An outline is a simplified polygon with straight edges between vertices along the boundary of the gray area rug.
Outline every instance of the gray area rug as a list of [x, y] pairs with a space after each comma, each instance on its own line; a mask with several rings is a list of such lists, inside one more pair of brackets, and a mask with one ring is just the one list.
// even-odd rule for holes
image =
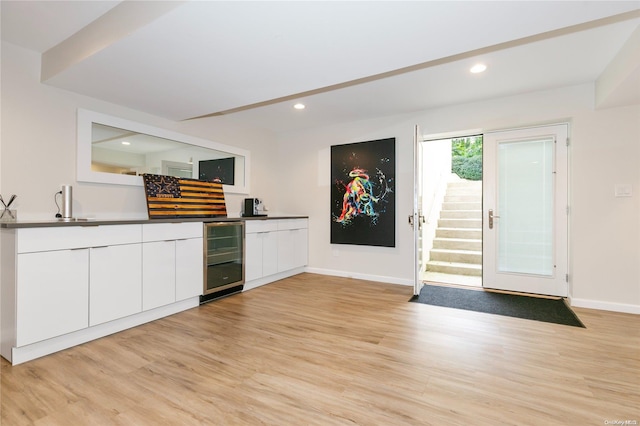
[[562, 299], [551, 299], [518, 295], [499, 293], [481, 290], [469, 290], [451, 287], [431, 285], [424, 285], [419, 295], [413, 297], [410, 301], [425, 304], [487, 313], [533, 320], [560, 324], [579, 327], [585, 327], [576, 315]]

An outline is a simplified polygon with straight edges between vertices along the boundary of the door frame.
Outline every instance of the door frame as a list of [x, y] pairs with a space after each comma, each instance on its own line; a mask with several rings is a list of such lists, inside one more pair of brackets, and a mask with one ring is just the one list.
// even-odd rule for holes
[[414, 295], [418, 295], [424, 284], [421, 278], [421, 266], [422, 262], [421, 255], [421, 221], [423, 217], [419, 204], [420, 191], [421, 185], [420, 179], [422, 174], [420, 161], [421, 157], [420, 152], [421, 148], [420, 145], [423, 139], [420, 127], [417, 123], [414, 127], [413, 154], [414, 179], [413, 186], [413, 208], [412, 215], [409, 216], [409, 224], [413, 227], [414, 247], [414, 281], [413, 285], [414, 289]]

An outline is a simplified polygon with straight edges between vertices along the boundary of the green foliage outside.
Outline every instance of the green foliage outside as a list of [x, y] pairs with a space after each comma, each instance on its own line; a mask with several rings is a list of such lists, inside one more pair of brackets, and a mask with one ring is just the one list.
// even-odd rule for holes
[[471, 180], [482, 180], [482, 136], [462, 138], [452, 140], [452, 172], [457, 174], [461, 178]]

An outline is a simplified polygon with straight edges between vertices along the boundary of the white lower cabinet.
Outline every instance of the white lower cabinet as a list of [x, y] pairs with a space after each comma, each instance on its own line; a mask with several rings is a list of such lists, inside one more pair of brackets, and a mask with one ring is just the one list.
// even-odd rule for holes
[[2, 259], [0, 297], [2, 328], [0, 335], [0, 354], [15, 365], [20, 363], [197, 306], [203, 290], [203, 222], [178, 222], [171, 223], [118, 224], [2, 229]]
[[247, 282], [277, 273], [278, 263], [278, 247], [277, 224], [275, 220], [261, 220], [257, 221], [247, 221], [245, 224], [245, 282]]
[[142, 245], [138, 243], [90, 248], [89, 324], [92, 326], [134, 314], [142, 311]]
[[[14, 364], [23, 362], [121, 330], [197, 306], [198, 296], [203, 294], [204, 256], [202, 222], [91, 225], [9, 229], [2, 229], [2, 258], [0, 298], [2, 329], [0, 336], [0, 354]], [[245, 281], [254, 287], [291, 275], [307, 264], [307, 219], [270, 219], [266, 220], [247, 220], [245, 228]]]
[[143, 309], [147, 310], [175, 302], [202, 295], [203, 291], [203, 273], [204, 269], [203, 250], [203, 222], [194, 222], [192, 223], [176, 223], [144, 224], [142, 230], [143, 234]]
[[17, 274], [20, 278], [16, 298], [16, 346], [22, 346], [82, 329], [88, 327], [89, 259], [89, 249], [79, 249], [26, 253], [22, 253], [17, 256]]
[[245, 281], [251, 281], [262, 277], [262, 269], [263, 264], [262, 257], [263, 251], [261, 234], [257, 233], [253, 233], [245, 232]]
[[174, 302], [176, 289], [175, 283], [176, 271], [176, 241], [143, 242], [142, 249], [143, 262], [142, 277], [142, 309], [145, 310], [151, 309]]
[[306, 265], [308, 256], [308, 219], [270, 219], [264, 220], [247, 221], [245, 227], [245, 251], [246, 255], [245, 262], [246, 282], [258, 280], [267, 277], [293, 270]]
[[196, 238], [182, 239], [175, 242], [176, 269], [175, 282], [175, 300], [179, 301], [198, 296], [203, 294], [204, 267], [203, 238]]
[[245, 263], [245, 281], [251, 281], [266, 276], [274, 274], [278, 272], [278, 238], [277, 231], [267, 231], [269, 232], [247, 233], [245, 237]]
[[278, 272], [282, 272], [304, 266], [307, 264], [308, 243], [307, 228], [301, 229], [291, 229], [283, 230], [278, 232]]

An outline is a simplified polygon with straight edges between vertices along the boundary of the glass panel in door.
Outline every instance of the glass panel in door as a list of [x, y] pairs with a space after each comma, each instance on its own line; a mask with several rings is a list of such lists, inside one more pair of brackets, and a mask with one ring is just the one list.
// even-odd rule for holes
[[497, 255], [498, 271], [505, 272], [541, 275], [549, 277], [553, 274], [553, 220], [554, 202], [553, 179], [553, 150], [554, 140], [550, 138], [498, 143], [498, 206], [499, 218], [495, 218], [501, 224], [498, 228]]

